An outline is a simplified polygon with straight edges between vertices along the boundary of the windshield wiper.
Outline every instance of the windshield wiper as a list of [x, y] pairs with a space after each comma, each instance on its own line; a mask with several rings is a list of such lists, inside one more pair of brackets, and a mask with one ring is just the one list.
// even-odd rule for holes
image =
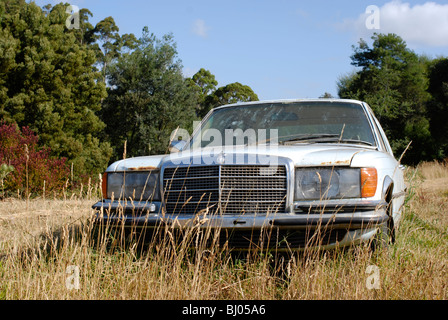
[[304, 142], [319, 143], [334, 142], [343, 143], [362, 144], [366, 145], [373, 146], [373, 144], [367, 141], [358, 140], [354, 139], [341, 139], [340, 135], [338, 134], [312, 134], [308, 135], [304, 135], [285, 140], [279, 142], [283, 144], [287, 143]]
[[363, 144], [371, 146], [373, 146], [374, 145], [370, 142], [361, 140], [351, 139], [342, 139], [337, 142], [344, 143], [348, 143], [359, 144]]
[[321, 140], [325, 140], [325, 142], [329, 139], [340, 138], [340, 134], [304, 134], [302, 135], [296, 136], [289, 139], [281, 140], [280, 143], [285, 144], [283, 143], [293, 142], [306, 141], [310, 141], [317, 142], [316, 140], [320, 141]]

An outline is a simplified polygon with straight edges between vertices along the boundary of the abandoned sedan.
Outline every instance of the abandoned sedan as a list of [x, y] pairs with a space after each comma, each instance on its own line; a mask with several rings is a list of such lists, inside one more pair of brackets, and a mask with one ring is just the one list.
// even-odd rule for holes
[[399, 223], [406, 190], [401, 166], [394, 157], [386, 136], [369, 106], [364, 102], [340, 99], [305, 99], [250, 102], [226, 105], [211, 110], [189, 137], [187, 130], [178, 130], [171, 135], [170, 154], [123, 159], [109, 166], [103, 176], [103, 199], [93, 206], [97, 213], [97, 223], [104, 224], [118, 223], [123, 229], [143, 230], [151, 236], [161, 225], [181, 233], [189, 228], [195, 228], [200, 231], [210, 230], [212, 241], [219, 246], [240, 249], [302, 250], [306, 248], [331, 248], [374, 240], [375, 244], [393, 242], [395, 230]]

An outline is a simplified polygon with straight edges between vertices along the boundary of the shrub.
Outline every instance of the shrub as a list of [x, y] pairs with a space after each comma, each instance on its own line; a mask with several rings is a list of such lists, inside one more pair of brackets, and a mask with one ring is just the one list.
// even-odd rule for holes
[[9, 174], [4, 180], [4, 185], [5, 191], [14, 192], [18, 191], [23, 192], [27, 190], [31, 194], [40, 194], [44, 189], [49, 192], [62, 190], [65, 182], [69, 175], [69, 167], [67, 166], [65, 158], [58, 159], [50, 157], [50, 149], [45, 147], [39, 149], [38, 142], [38, 137], [29, 127], [24, 127], [20, 131], [15, 124], [0, 124], [0, 163], [6, 164], [14, 167], [14, 171]]

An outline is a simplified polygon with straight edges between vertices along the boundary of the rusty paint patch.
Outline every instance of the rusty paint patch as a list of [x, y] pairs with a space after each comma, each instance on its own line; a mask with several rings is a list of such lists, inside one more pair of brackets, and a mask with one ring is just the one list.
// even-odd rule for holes
[[128, 169], [131, 171], [149, 171], [158, 169], [157, 167], [151, 166], [143, 166], [139, 167], [132, 167]]
[[339, 160], [337, 161], [323, 162], [320, 164], [326, 166], [329, 165], [350, 165], [351, 161], [349, 160]]
[[354, 153], [349, 160], [342, 160], [326, 162], [322, 162], [321, 165], [325, 166], [344, 165], [350, 165], [355, 155], [356, 155], [361, 152], [365, 152], [362, 150], [361, 150]]

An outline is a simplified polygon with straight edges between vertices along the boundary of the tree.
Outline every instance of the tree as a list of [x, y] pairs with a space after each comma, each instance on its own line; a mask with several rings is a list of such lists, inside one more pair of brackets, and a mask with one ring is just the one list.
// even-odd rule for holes
[[125, 34], [120, 36], [118, 27], [112, 17], [107, 17], [96, 24], [95, 28], [88, 32], [90, 42], [92, 43], [97, 55], [97, 61], [100, 68], [102, 82], [106, 84], [106, 79], [109, 65], [121, 55], [123, 48], [127, 48], [132, 49], [136, 47], [138, 41], [133, 34]]
[[333, 95], [327, 92], [326, 91], [323, 95], [319, 96], [319, 98], [324, 99], [331, 99], [335, 97], [331, 96]]
[[206, 115], [211, 109], [222, 105], [240, 102], [259, 101], [258, 97], [250, 87], [246, 85], [242, 85], [240, 82], [235, 82], [219, 88], [205, 98], [201, 112], [200, 116], [202, 117]]
[[127, 155], [132, 156], [163, 153], [167, 151], [169, 141], [172, 131], [179, 127], [187, 129], [192, 127], [195, 116], [195, 107], [197, 103], [197, 98], [196, 94], [182, 74], [182, 66], [177, 57], [177, 51], [172, 35], [165, 35], [162, 39], [158, 39], [145, 27], [137, 47], [129, 52], [121, 55], [110, 67], [108, 81], [110, 85], [108, 98], [104, 102], [104, 108], [101, 114], [103, 121], [107, 124], [106, 132], [114, 147], [114, 159], [121, 159], [123, 152], [123, 143], [127, 141]]
[[199, 101], [203, 101], [205, 98], [207, 96], [214, 92], [218, 83], [215, 78], [215, 76], [208, 70], [203, 69], [205, 68], [201, 68], [190, 80], [193, 86], [194, 85], [198, 87], [199, 95]]
[[47, 6], [45, 12], [33, 2], [27, 3], [23, 0], [17, 1], [1, 1], [0, 7], [0, 114], [5, 123], [17, 123], [19, 127], [27, 126], [39, 135], [39, 145], [50, 147], [53, 156], [67, 158], [69, 163], [74, 163], [75, 173], [84, 174], [96, 173], [105, 169], [112, 151], [108, 143], [100, 142], [99, 138], [105, 126], [97, 115], [101, 108], [101, 101], [106, 95], [105, 85], [96, 81], [98, 74], [95, 70], [96, 57], [94, 51], [82, 42], [76, 29], [68, 30], [65, 25], [67, 17], [66, 6], [59, 4], [51, 8]]
[[206, 97], [214, 92], [218, 83], [216, 80], [214, 75], [208, 70], [202, 68], [195, 74], [194, 74], [192, 78], [187, 80], [191, 88], [197, 92], [198, 100], [197, 108], [196, 113], [198, 117], [202, 117], [206, 112], [204, 112], [205, 102]]
[[362, 100], [361, 96], [360, 89], [357, 85], [360, 75], [356, 72], [352, 72], [347, 74], [346, 74], [339, 77], [337, 81], [337, 85], [338, 95], [341, 98], [348, 98], [353, 99]]
[[437, 59], [431, 62], [429, 69], [429, 84], [428, 91], [431, 95], [431, 99], [428, 103], [427, 107], [428, 111], [428, 115], [430, 122], [430, 130], [434, 141], [434, 145], [438, 147], [434, 158], [441, 159], [448, 157], [448, 137], [447, 139], [448, 125], [447, 121], [448, 115], [448, 58], [440, 58], [442, 59]]
[[217, 88], [216, 87], [218, 83], [216, 80], [214, 75], [208, 70], [201, 68], [193, 77], [187, 80], [191, 88], [197, 93], [198, 99], [198, 104], [196, 109], [196, 113], [199, 118], [204, 117], [211, 109], [221, 105], [239, 102], [258, 101], [258, 97], [250, 87], [237, 82], [233, 83]]
[[364, 40], [360, 40], [358, 47], [353, 47], [354, 53], [351, 57], [353, 65], [360, 68], [356, 73], [340, 78], [338, 84], [338, 93], [341, 98], [351, 98], [366, 101], [372, 108], [386, 132], [396, 155], [399, 157], [411, 140], [412, 144], [404, 159], [408, 163], [415, 163], [432, 157], [432, 151], [429, 146], [431, 137], [429, 130], [429, 123], [426, 117], [426, 104], [429, 98], [427, 91], [427, 63], [407, 47], [405, 42], [398, 36], [394, 34], [374, 34], [372, 48]]
[[87, 9], [84, 8], [79, 10], [79, 29], [73, 29], [73, 31], [72, 31], [75, 35], [78, 41], [81, 45], [86, 44], [92, 44], [95, 40], [93, 37], [94, 28], [90, 22], [89, 21], [89, 16], [93, 18], [93, 14]]

